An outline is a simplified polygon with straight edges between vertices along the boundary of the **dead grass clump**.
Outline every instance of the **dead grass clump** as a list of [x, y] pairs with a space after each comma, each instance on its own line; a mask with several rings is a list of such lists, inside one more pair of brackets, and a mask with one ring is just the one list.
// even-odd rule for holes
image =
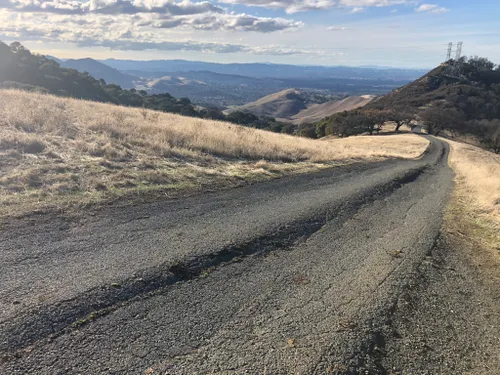
[[33, 136], [28, 135], [24, 136], [10, 135], [0, 138], [0, 151], [10, 151], [14, 150], [21, 153], [38, 154], [44, 151], [46, 147], [45, 143]]
[[149, 170], [149, 171], [143, 173], [142, 176], [142, 183], [148, 184], [161, 185], [165, 185], [173, 182], [173, 176], [166, 171], [153, 170]]
[[457, 181], [463, 194], [468, 197], [474, 202], [474, 206], [485, 214], [490, 216], [500, 223], [500, 156], [471, 145], [449, 141], [451, 147], [450, 160], [451, 165], [457, 173]]
[[[500, 250], [500, 156], [471, 145], [456, 142], [448, 141], [451, 147], [450, 158], [450, 164], [456, 173], [456, 182], [457, 186], [454, 199], [455, 205], [453, 211], [458, 219], [467, 223], [464, 228], [471, 237], [490, 248]], [[496, 255], [500, 258], [500, 254]]]
[[359, 137], [340, 140], [319, 141], [243, 127], [219, 121], [204, 120], [137, 108], [131, 108], [12, 90], [2, 90], [0, 98], [0, 209], [8, 206], [12, 210], [69, 199], [93, 202], [100, 199], [133, 191], [160, 189], [197, 189], [239, 185], [244, 181], [260, 181], [292, 173], [301, 173], [360, 160], [378, 160], [389, 157], [413, 158], [421, 155], [428, 143], [425, 139], [412, 135], [403, 135], [380, 137]]
[[65, 182], [57, 182], [49, 186], [47, 190], [51, 193], [59, 194], [63, 194], [74, 193], [79, 191], [78, 185], [76, 183], [68, 181], [63, 181]]

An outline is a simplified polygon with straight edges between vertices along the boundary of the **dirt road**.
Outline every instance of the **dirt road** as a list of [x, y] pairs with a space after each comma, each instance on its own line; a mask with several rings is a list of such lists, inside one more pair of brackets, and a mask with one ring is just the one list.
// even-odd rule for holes
[[316, 374], [385, 374], [397, 371], [385, 350], [392, 345], [391, 321], [401, 324], [409, 312], [396, 313], [398, 302], [418, 278], [422, 265], [431, 258], [439, 235], [444, 211], [452, 187], [453, 173], [447, 165], [448, 144], [430, 137], [431, 146], [420, 160], [393, 160], [375, 164], [355, 165], [191, 198], [134, 206], [105, 208], [72, 221], [46, 215], [4, 224], [0, 234], [0, 373], [11, 374]]

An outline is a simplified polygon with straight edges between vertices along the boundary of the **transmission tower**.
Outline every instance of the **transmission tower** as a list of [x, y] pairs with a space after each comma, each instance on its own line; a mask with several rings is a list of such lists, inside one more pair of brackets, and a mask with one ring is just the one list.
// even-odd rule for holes
[[458, 61], [460, 59], [462, 51], [463, 42], [458, 42], [457, 45], [456, 53], [456, 57], [455, 60]]
[[[461, 69], [461, 64], [460, 60], [462, 53], [463, 42], [457, 42], [455, 51], [453, 48], [453, 42], [449, 42], [447, 49], [447, 58], [446, 62], [450, 62], [450, 64], [447, 64], [447, 67], [446, 71], [448, 75], [455, 77], [460, 77]], [[452, 53], [455, 53], [455, 59], [451, 60]]]
[[446, 62], [447, 62], [451, 59], [451, 55], [453, 46], [453, 42], [450, 42], [448, 45], [447, 55]]

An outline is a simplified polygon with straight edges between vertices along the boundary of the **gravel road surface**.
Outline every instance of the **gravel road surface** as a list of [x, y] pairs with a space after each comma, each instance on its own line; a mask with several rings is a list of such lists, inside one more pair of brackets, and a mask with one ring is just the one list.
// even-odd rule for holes
[[338, 168], [190, 198], [125, 207], [111, 206], [73, 220], [41, 215], [5, 224], [0, 230], [0, 374], [388, 374], [390, 365], [384, 355], [389, 340], [387, 330], [399, 300], [414, 280], [416, 271], [429, 256], [439, 237], [444, 210], [453, 185], [453, 173], [447, 165], [448, 145], [430, 136], [431, 145], [424, 156], [417, 160], [396, 160]]

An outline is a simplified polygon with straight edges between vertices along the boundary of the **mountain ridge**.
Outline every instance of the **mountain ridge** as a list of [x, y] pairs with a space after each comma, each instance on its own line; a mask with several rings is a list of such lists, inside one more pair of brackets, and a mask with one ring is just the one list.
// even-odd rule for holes
[[106, 82], [120, 85], [122, 88], [129, 89], [134, 87], [134, 81], [138, 80], [138, 77], [122, 72], [99, 61], [89, 58], [83, 58], [81, 59], [74, 59], [60, 60], [58, 61], [61, 66], [67, 68], [75, 69], [81, 72], [87, 72], [98, 80], [103, 78]]
[[242, 75], [242, 76], [265, 78], [269, 77], [278, 78], [296, 78], [300, 77], [319, 78], [317, 77], [339, 78], [354, 77], [367, 79], [374, 78], [381, 78], [397, 80], [405, 80], [410, 81], [424, 74], [428, 70], [422, 69], [388, 68], [355, 67], [341, 66], [326, 66], [304, 65], [261, 63], [218, 63], [198, 61], [182, 60], [130, 60], [107, 59], [98, 61], [121, 71], [135, 70], [146, 71], [173, 72], [180, 72], [194, 70], [198, 71], [203, 70], [211, 71], [216, 73]]

